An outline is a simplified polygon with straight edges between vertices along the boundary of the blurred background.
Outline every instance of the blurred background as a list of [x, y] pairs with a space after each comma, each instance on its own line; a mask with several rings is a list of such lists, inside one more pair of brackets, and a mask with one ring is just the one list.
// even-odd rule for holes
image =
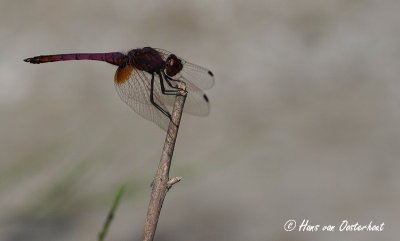
[[[22, 62], [24, 58], [43, 54], [120, 51], [147, 46], [164, 48], [194, 63], [210, 68], [216, 76], [216, 85], [207, 93], [211, 102], [211, 115], [205, 119], [184, 114], [174, 154], [171, 176], [182, 176], [183, 180], [170, 191], [164, 204], [155, 240], [230, 240], [398, 240], [400, 189], [399, 162], [400, 152], [400, 54], [399, 1], [340, 0], [330, 1], [305, 0], [231, 1], [77, 1], [56, 1], [46, 0], [24, 1], [0, 0], [0, 220], [0, 240], [14, 241], [23, 240], [95, 240], [120, 185], [127, 184], [127, 189], [106, 240], [141, 240], [150, 191], [149, 186], [157, 168], [165, 136], [164, 132], [152, 123], [141, 118], [122, 102], [114, 89], [113, 78], [116, 66], [94, 61], [73, 61], [35, 65]], [[344, 218], [351, 222], [385, 224], [384, 232], [284, 232], [283, 225], [288, 219], [310, 219], [310, 224], [339, 225]]]

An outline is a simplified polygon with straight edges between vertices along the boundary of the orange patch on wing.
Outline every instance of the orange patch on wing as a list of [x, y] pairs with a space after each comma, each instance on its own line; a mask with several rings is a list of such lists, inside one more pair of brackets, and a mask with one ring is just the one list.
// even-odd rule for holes
[[123, 67], [118, 67], [118, 68], [115, 74], [114, 80], [116, 84], [122, 84], [127, 81], [130, 77], [131, 74], [133, 70], [133, 67], [129, 65], [127, 65]]

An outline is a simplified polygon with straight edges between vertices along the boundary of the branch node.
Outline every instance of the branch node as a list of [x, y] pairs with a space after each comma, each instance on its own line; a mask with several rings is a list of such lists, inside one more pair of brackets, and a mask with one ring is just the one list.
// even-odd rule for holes
[[182, 177], [175, 177], [170, 179], [169, 179], [167, 183], [167, 188], [169, 189], [175, 184], [181, 181], [182, 179]]

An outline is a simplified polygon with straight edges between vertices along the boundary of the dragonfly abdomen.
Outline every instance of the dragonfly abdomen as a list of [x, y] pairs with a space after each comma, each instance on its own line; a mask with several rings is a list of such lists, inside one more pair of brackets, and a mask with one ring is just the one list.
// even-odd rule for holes
[[122, 64], [126, 61], [126, 55], [123, 54], [119, 52], [112, 52], [110, 53], [78, 53], [68, 54], [46, 55], [36, 56], [34, 57], [25, 59], [24, 61], [27, 62], [35, 64], [60, 61], [77, 60], [89, 60], [104, 61], [114, 65], [120, 66]]

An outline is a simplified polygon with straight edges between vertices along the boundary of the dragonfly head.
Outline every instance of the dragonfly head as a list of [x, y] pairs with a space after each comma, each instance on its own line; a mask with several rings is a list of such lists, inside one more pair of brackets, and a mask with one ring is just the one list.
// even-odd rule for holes
[[171, 77], [176, 75], [177, 74], [182, 70], [183, 66], [182, 62], [176, 55], [172, 54], [171, 55], [170, 54], [166, 60], [166, 65], [165, 70], [166, 68], [166, 74]]

